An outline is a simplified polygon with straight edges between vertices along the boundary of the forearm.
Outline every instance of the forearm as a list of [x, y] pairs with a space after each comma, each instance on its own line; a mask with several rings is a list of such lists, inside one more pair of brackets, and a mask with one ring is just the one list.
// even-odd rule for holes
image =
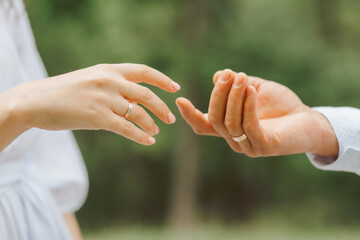
[[21, 116], [21, 110], [19, 109], [17, 101], [15, 100], [10, 91], [4, 93], [0, 95], [0, 151], [2, 151], [13, 141], [19, 136], [31, 127], [26, 126], [25, 118]]
[[75, 214], [71, 213], [64, 213], [63, 216], [63, 218], [72, 235], [74, 240], [82, 240], [82, 234], [77, 220]]

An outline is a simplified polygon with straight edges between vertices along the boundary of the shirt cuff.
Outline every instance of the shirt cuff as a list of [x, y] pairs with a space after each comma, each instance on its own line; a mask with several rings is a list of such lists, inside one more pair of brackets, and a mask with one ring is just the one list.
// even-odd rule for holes
[[339, 152], [338, 156], [328, 157], [323, 156], [311, 153], [306, 153], [306, 154], [310, 161], [315, 167], [323, 170], [338, 171], [352, 172], [360, 175], [360, 110], [355, 108], [347, 107], [316, 107], [312, 109], [324, 115], [328, 120], [333, 128], [337, 138], [339, 146]]

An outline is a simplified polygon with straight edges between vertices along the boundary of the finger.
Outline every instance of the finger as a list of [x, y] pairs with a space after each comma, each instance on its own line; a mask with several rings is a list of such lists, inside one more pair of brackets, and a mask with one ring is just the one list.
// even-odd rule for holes
[[166, 91], [171, 92], [177, 92], [181, 88], [179, 84], [173, 81], [167, 76], [159, 71], [148, 66], [141, 64], [133, 64], [128, 63], [124, 64], [116, 64], [114, 65], [121, 75], [122, 75], [128, 80], [135, 83], [145, 83], [156, 86]]
[[[127, 119], [137, 124], [142, 128], [148, 133], [152, 135], [155, 135], [159, 133], [159, 129], [152, 118], [151, 117], [142, 107], [134, 103], [132, 103], [132, 107], [130, 111], [129, 116], [125, 119]], [[112, 110], [117, 114], [122, 117], [124, 117], [128, 111], [129, 109], [129, 101], [121, 97], [115, 101], [113, 100], [111, 104]]]
[[221, 70], [219, 71], [218, 71], [214, 74], [213, 78], [213, 82], [215, 85], [217, 81], [223, 71]]
[[231, 88], [227, 102], [226, 112], [225, 117], [225, 125], [231, 136], [237, 136], [243, 134], [243, 130], [241, 126], [242, 120], [242, 114], [244, 98], [245, 94], [245, 90], [247, 86], [247, 75], [243, 73], [240, 73], [236, 75], [234, 83]]
[[232, 149], [236, 152], [242, 152], [239, 144], [235, 143], [225, 127], [224, 122], [225, 115], [228, 96], [232, 84], [234, 79], [234, 73], [230, 70], [224, 70], [221, 74], [213, 90], [210, 101], [209, 108], [208, 118], [210, 123], [219, 135], [223, 137], [227, 142]]
[[132, 82], [127, 81], [124, 82], [120, 92], [122, 96], [131, 101], [137, 102], [141, 104], [147, 108], [163, 121], [169, 124], [175, 123], [176, 119], [166, 104], [154, 93], [149, 89], [145, 87]]
[[224, 124], [224, 121], [228, 96], [234, 79], [234, 73], [230, 70], [224, 70], [221, 74], [212, 92], [209, 105], [209, 109], [208, 114], [209, 120], [212, 125], [217, 132], [224, 136], [227, 131]]
[[137, 127], [131, 122], [115, 114], [114, 114], [112, 122], [106, 130], [108, 130], [114, 132], [131, 140], [143, 145], [153, 145], [156, 141], [153, 137], [141, 130]]
[[181, 114], [185, 120], [192, 128], [194, 132], [200, 135], [204, 135], [219, 136], [215, 130], [209, 122], [207, 118], [207, 115], [204, 114], [200, 111], [196, 109], [190, 101], [184, 98], [178, 98], [176, 101], [177, 106]]
[[258, 89], [259, 88], [261, 84], [265, 83], [265, 80], [258, 77], [250, 76], [248, 76], [248, 81], [249, 85], [251, 85], [255, 87], [255, 89]]
[[257, 93], [255, 87], [251, 86], [247, 86], [243, 112], [243, 121], [242, 126], [249, 140], [252, 147], [252, 152], [248, 152], [249, 154], [258, 155], [263, 155], [266, 148], [263, 128], [260, 123], [257, 111]]
[[[229, 96], [227, 103], [226, 113], [224, 122], [227, 130], [232, 137], [238, 137], [244, 134], [244, 130], [242, 128], [242, 120], [243, 104], [245, 95], [245, 91], [248, 83], [248, 76], [244, 73], [237, 74], [233, 85], [230, 91]], [[251, 143], [246, 139], [239, 143], [238, 143], [243, 151], [249, 152], [251, 149]]]

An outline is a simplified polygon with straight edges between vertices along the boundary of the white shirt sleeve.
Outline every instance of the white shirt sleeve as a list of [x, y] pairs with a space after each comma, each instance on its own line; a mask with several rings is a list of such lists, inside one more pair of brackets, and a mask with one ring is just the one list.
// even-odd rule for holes
[[339, 152], [338, 156], [330, 157], [326, 157], [310, 153], [306, 154], [310, 160], [311, 163], [316, 167], [323, 170], [340, 171], [351, 172], [360, 175], [360, 109], [348, 107], [317, 107], [313, 109], [323, 114], [327, 118], [334, 130], [339, 144]]

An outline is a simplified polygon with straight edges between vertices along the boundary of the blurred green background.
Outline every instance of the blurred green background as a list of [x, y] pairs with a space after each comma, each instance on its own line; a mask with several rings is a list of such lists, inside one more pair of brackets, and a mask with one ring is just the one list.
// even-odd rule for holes
[[189, 97], [205, 113], [212, 88], [212, 74], [218, 70], [228, 68], [276, 81], [290, 87], [307, 105], [316, 106], [327, 105], [360, 107], [359, 87], [360, 65], [360, 1], [354, 0], [221, 0], [51, 0], [27, 0], [27, 7], [39, 50], [50, 75], [55, 75], [100, 63], [120, 63], [125, 62], [144, 63], [161, 71], [182, 85], [182, 90], [175, 94], [169, 94], [153, 88], [169, 105], [179, 119], [175, 125], [168, 126], [157, 121], [160, 127], [160, 134], [157, 138], [157, 144], [151, 148], [140, 146], [112, 133], [83, 131], [75, 132], [89, 172], [90, 189], [87, 201], [78, 214], [80, 224], [89, 238], [107, 239], [162, 239], [158, 232], [164, 229], [187, 230], [200, 228], [196, 239], [237, 239], [241, 236], [251, 240], [251, 233], [260, 233], [255, 239], [275, 238], [293, 239], [297, 236], [314, 236], [318, 239], [327, 236], [341, 236], [345, 239], [354, 239], [360, 235], [355, 226], [360, 222], [360, 179], [356, 174], [320, 171], [314, 168], [304, 155], [252, 159], [233, 153], [222, 139], [196, 136], [179, 116], [174, 101], [179, 96]]

